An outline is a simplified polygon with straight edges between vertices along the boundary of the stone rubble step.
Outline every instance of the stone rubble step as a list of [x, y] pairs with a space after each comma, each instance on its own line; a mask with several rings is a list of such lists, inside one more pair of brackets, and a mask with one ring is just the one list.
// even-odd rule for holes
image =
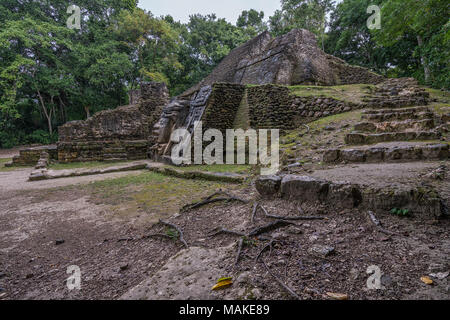
[[375, 109], [365, 110], [361, 113], [366, 114], [377, 114], [384, 113], [382, 114], [391, 113], [408, 113], [415, 112], [413, 113], [426, 112], [432, 112], [432, 111], [429, 107], [425, 106], [421, 106], [419, 107], [406, 108], [388, 109]]
[[432, 131], [418, 131], [416, 132], [395, 132], [372, 134], [356, 133], [352, 133], [348, 134], [345, 138], [345, 143], [349, 145], [374, 144], [377, 143], [395, 141], [418, 141], [439, 140], [442, 136], [440, 132]]
[[434, 119], [424, 119], [422, 120], [415, 120], [393, 121], [380, 122], [376, 123], [370, 122], [365, 122], [357, 123], [354, 128], [356, 132], [369, 133], [380, 133], [391, 132], [414, 131], [418, 131], [429, 130], [435, 128], [435, 123]]
[[385, 113], [363, 114], [361, 119], [376, 122], [395, 121], [395, 120], [399, 121], [403, 120], [414, 119], [420, 120], [427, 119], [431, 119], [435, 117], [434, 113], [430, 112], [415, 112], [412, 111], [408, 112], [399, 112]]
[[332, 149], [324, 151], [323, 162], [328, 163], [339, 163], [343, 162], [350, 163], [363, 163], [386, 162], [411, 161], [442, 160], [448, 160], [450, 153], [448, 144], [424, 144], [420, 145], [413, 145], [385, 147], [376, 146], [357, 149]]
[[262, 197], [267, 198], [280, 197], [289, 201], [294, 201], [297, 203], [322, 204], [334, 210], [349, 209], [355, 209], [387, 212], [393, 208], [404, 208], [409, 210], [413, 213], [417, 213], [435, 219], [444, 215], [446, 210], [442, 200], [433, 188], [420, 186], [396, 186], [374, 187], [361, 183], [354, 183], [347, 181], [332, 181], [313, 176], [286, 175], [280, 176], [260, 177], [256, 184], [257, 189]]

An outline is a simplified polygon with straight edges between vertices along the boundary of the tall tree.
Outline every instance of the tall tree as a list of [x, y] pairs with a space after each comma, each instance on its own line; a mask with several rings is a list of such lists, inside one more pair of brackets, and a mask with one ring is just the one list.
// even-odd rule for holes
[[237, 27], [245, 30], [249, 35], [253, 37], [262, 32], [268, 29], [268, 27], [264, 20], [265, 13], [262, 11], [259, 12], [253, 9], [249, 10], [244, 10], [239, 17], [236, 24]]
[[381, 30], [375, 31], [376, 38], [379, 43], [387, 48], [396, 45], [406, 37], [412, 35], [416, 38], [416, 45], [412, 55], [419, 57], [422, 65], [422, 70], [415, 75], [420, 79], [423, 79], [425, 83], [448, 87], [450, 75], [449, 71], [450, 33], [449, 27], [450, 9], [450, 3], [446, 0], [412, 0], [408, 1], [398, 0], [384, 0], [381, 13], [382, 13], [383, 25]]
[[276, 35], [281, 35], [286, 33], [295, 28], [306, 29], [317, 35], [322, 46], [324, 45], [325, 33], [327, 26], [327, 15], [333, 7], [333, 0], [281, 0], [281, 10], [276, 11], [274, 15], [270, 19], [270, 30]]

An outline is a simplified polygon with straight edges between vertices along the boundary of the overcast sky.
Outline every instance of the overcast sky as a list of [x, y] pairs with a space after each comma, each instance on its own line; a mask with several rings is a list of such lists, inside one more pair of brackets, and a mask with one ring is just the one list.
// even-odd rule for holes
[[244, 10], [254, 9], [258, 11], [264, 11], [266, 20], [270, 16], [278, 9], [280, 9], [280, 0], [139, 0], [139, 7], [150, 11], [156, 16], [166, 15], [170, 14], [174, 19], [186, 23], [189, 19], [189, 15], [196, 14], [196, 13], [205, 14], [215, 13], [220, 18], [226, 18], [226, 20], [234, 24], [241, 13]]

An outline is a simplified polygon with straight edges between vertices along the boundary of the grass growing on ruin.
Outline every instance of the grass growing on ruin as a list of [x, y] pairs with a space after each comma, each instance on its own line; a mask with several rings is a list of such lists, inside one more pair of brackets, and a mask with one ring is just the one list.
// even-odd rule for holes
[[162, 217], [167, 217], [178, 212], [181, 207], [191, 202], [199, 200], [215, 191], [219, 189], [229, 190], [242, 188], [242, 186], [218, 182], [182, 179], [168, 176], [153, 172], [147, 172], [137, 175], [133, 175], [91, 183], [87, 188], [95, 202], [99, 204], [107, 204], [113, 206], [113, 210], [122, 216], [132, 215], [140, 212], [147, 215], [150, 220], [155, 222]]
[[302, 97], [317, 97], [332, 98], [338, 100], [352, 102], [357, 103], [361, 102], [363, 97], [367, 95], [374, 87], [373, 85], [361, 84], [354, 84], [352, 85], [330, 86], [307, 86], [303, 85], [291, 86], [289, 88], [292, 94]]
[[436, 89], [425, 87], [421, 87], [424, 88], [429, 94], [430, 92], [430, 97], [433, 99], [437, 99], [439, 102], [450, 103], [450, 92], [448, 91], [444, 91]]
[[128, 161], [110, 162], [90, 161], [88, 162], [84, 162], [64, 163], [60, 163], [50, 164], [49, 168], [53, 170], [79, 169], [101, 168], [105, 168], [120, 165], [121, 165], [134, 161]]

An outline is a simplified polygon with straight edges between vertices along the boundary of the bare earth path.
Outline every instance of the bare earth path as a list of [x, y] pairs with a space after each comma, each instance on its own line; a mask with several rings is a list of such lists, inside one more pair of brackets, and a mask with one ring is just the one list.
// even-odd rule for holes
[[[222, 203], [175, 215], [171, 208], [172, 202], [186, 195], [186, 203], [196, 200], [194, 186], [199, 184], [206, 195], [217, 189], [216, 184], [165, 177], [145, 171], [128, 172], [36, 182], [26, 182], [31, 168], [0, 173], [0, 299], [117, 299], [121, 298], [158, 299], [292, 299], [255, 259], [266, 243], [259, 239], [248, 239], [243, 248], [239, 262], [235, 265], [238, 238], [231, 235], [208, 236], [213, 229], [220, 228], [245, 232], [271, 222], [260, 211], [252, 224], [251, 217], [252, 204]], [[303, 299], [326, 299], [329, 292], [347, 294], [350, 299], [450, 299], [449, 277], [435, 278], [432, 286], [424, 284], [419, 278], [431, 274], [446, 274], [450, 268], [450, 255], [449, 220], [435, 221], [424, 220], [420, 217], [402, 218], [386, 214], [378, 215], [385, 228], [399, 235], [388, 236], [377, 231], [364, 212], [349, 210], [341, 212], [319, 206], [303, 207], [306, 215], [321, 215], [327, 219], [315, 221], [303, 221], [266, 233], [279, 240], [270, 252], [266, 251], [263, 257], [272, 273], [276, 274]], [[190, 249], [186, 250], [179, 241], [162, 238], [145, 237], [151, 234], [168, 232], [166, 228], [154, 224], [161, 215], [182, 229]], [[271, 215], [298, 215], [297, 203], [276, 200], [262, 202]], [[66, 286], [67, 266], [78, 265], [82, 273], [82, 290], [69, 291]], [[379, 266], [384, 275], [382, 279], [383, 290], [367, 290], [367, 268], [374, 265]], [[220, 187], [249, 200], [256, 199], [256, 191], [250, 186], [221, 185]], [[233, 276], [234, 285], [225, 291], [213, 292], [211, 288], [219, 277]], [[310, 249], [327, 245], [333, 248], [333, 253], [326, 256], [317, 255]], [[183, 185], [182, 194], [173, 194], [174, 198], [164, 198], [159, 202], [155, 202], [158, 197], [173, 193], [171, 188]]]

